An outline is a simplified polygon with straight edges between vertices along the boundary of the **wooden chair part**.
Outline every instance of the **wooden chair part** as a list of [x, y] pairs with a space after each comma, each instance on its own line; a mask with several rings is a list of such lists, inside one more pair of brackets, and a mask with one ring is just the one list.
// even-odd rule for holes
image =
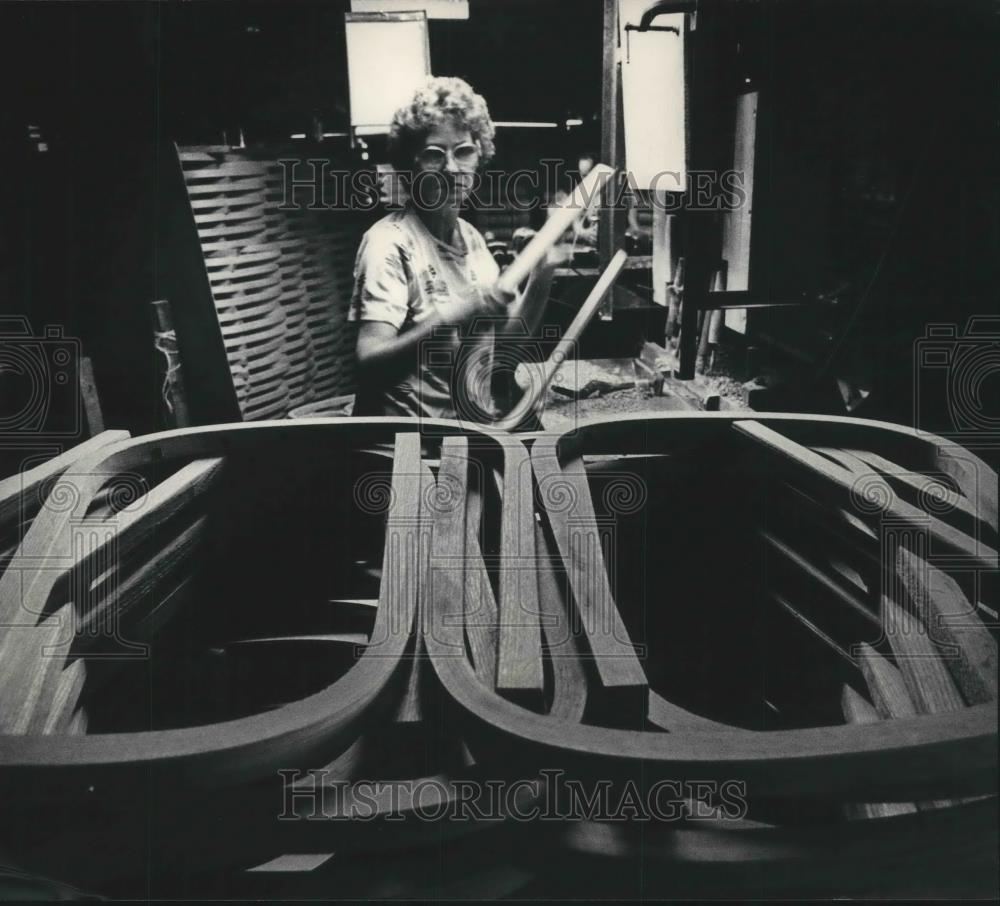
[[[837, 492], [841, 499], [848, 499], [857, 486], [851, 472], [810, 449], [793, 441], [758, 421], [742, 420], [733, 423], [739, 432], [784, 461], [794, 464], [800, 472], [815, 478]], [[933, 516], [902, 500], [879, 501], [873, 500], [873, 510], [897, 524], [929, 531], [933, 540], [951, 553], [988, 569], [996, 568], [998, 552]], [[874, 516], [868, 514], [869, 521]]]
[[[619, 718], [624, 714], [641, 719], [648, 711], [648, 687], [646, 678], [614, 601], [608, 578], [587, 479], [581, 463], [565, 470], [560, 465], [554, 445], [542, 437], [532, 448], [531, 461], [543, 505], [552, 529], [557, 548], [567, 569], [571, 588], [580, 623], [584, 629], [608, 711]], [[567, 499], [572, 503], [570, 509], [565, 506]]]

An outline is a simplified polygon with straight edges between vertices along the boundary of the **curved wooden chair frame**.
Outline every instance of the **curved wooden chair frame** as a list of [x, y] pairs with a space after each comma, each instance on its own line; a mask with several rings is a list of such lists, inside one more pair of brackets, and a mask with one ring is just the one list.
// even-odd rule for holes
[[[403, 582], [384, 584], [372, 637], [382, 639], [376, 650], [368, 648], [353, 669], [321, 692], [266, 713], [213, 725], [162, 731], [74, 736], [0, 736], [0, 773], [5, 787], [38, 790], [40, 783], [65, 795], [93, 796], [95, 788], [112, 795], [131, 780], [142, 782], [151, 769], [182, 773], [186, 783], [198, 786], [224, 786], [274, 775], [279, 768], [312, 765], [349, 745], [360, 734], [366, 718], [396, 674], [413, 630], [415, 584], [401, 563]], [[398, 439], [392, 474], [401, 483], [386, 532], [406, 544], [415, 541], [419, 511], [431, 474], [420, 458], [420, 438], [410, 420], [352, 418], [247, 424], [178, 430], [115, 444], [78, 462], [74, 470], [77, 495], [75, 506], [63, 512], [48, 511], [45, 523], [36, 520], [29, 532], [49, 533], [48, 550], [64, 545], [72, 518], [81, 516], [110, 474], [161, 459], [226, 456], [231, 451], [248, 451], [262, 442], [329, 443], [355, 448]], [[445, 433], [456, 429], [451, 422], [437, 421], [424, 426]], [[397, 557], [397, 547], [386, 547], [386, 557]]]
[[[702, 728], [679, 727], [676, 732], [607, 729], [535, 713], [485, 688], [466, 659], [452, 656], [462, 643], [460, 600], [448, 583], [433, 583], [426, 644], [439, 680], [488, 742], [481, 751], [501, 753], [500, 762], [543, 766], [557, 764], [581, 775], [606, 777], [631, 776], [641, 770], [648, 779], [699, 780], [743, 779], [754, 796], [813, 796], [851, 800], [907, 801], [936, 793], [985, 793], [997, 790], [997, 714], [995, 704], [973, 706], [961, 711], [879, 722], [874, 725], [850, 725], [758, 732], [716, 725]], [[704, 442], [748, 419], [731, 413], [700, 413], [696, 416], [623, 417], [581, 425], [573, 434], [537, 439], [532, 451], [532, 464], [542, 464], [536, 475], [551, 475], [551, 458], [562, 463], [584, 452], [639, 453]], [[797, 415], [765, 416], [755, 420], [772, 427], [815, 431], [819, 441], [884, 447], [922, 445], [938, 466], [961, 483], [961, 471], [944, 441], [890, 424], [845, 418], [821, 418]], [[573, 590], [576, 597], [590, 593], [578, 587]], [[566, 514], [555, 514], [557, 524]]]

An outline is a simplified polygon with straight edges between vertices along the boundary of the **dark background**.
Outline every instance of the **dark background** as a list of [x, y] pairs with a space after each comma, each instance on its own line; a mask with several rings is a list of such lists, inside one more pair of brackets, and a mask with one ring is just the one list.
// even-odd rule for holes
[[[243, 133], [248, 144], [287, 140], [292, 132], [309, 132], [316, 117], [326, 131], [345, 131], [348, 122], [343, 20], [346, 1], [275, 3], [11, 3], [0, 5], [0, 167], [0, 312], [28, 317], [37, 334], [47, 324], [61, 325], [94, 359], [107, 423], [140, 432], [160, 427], [158, 357], [152, 345], [149, 302], [159, 295], [155, 273], [161, 240], [155, 189], [164, 142], [217, 144]], [[811, 313], [775, 313], [767, 330], [808, 353], [817, 372], [825, 365], [867, 375], [877, 390], [872, 412], [909, 422], [912, 411], [912, 347], [928, 321], [964, 322], [966, 315], [995, 311], [997, 246], [995, 155], [997, 96], [994, 6], [969, 0], [801, 2], [743, 0], [722, 5], [731, 19], [730, 64], [762, 87], [771, 101], [769, 173], [773, 215], [767, 229], [770, 267], [793, 283], [803, 271], [851, 280], [851, 331], [828, 342], [816, 337]], [[599, 144], [602, 4], [596, 0], [472, 0], [469, 21], [430, 21], [432, 70], [465, 77], [487, 98], [495, 120], [586, 120], [582, 130], [502, 131], [498, 164], [511, 167], [546, 155], [571, 156]]]

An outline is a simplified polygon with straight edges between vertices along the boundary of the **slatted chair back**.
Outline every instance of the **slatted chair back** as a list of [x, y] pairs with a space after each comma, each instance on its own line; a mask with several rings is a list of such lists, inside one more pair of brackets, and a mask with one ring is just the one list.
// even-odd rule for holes
[[328, 198], [316, 190], [317, 201], [301, 186], [285, 198], [290, 182], [285, 167], [301, 182], [301, 167], [320, 169], [319, 163], [299, 161], [277, 149], [240, 149], [213, 147], [176, 147], [177, 175], [170, 192], [185, 196], [174, 205], [170, 271], [195, 274], [184, 282], [176, 278], [170, 300], [195, 423], [285, 418], [292, 409], [329, 398], [354, 393], [354, 328], [346, 321], [353, 285], [353, 260], [362, 234], [372, 216], [349, 211], [345, 199], [332, 199], [330, 208], [321, 206]]

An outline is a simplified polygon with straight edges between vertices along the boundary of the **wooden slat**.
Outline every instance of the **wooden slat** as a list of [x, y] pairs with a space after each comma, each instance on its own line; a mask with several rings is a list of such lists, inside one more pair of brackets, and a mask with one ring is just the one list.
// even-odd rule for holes
[[[887, 660], [866, 645], [861, 645], [859, 662], [871, 696], [879, 716], [883, 719], [903, 718], [915, 716], [920, 712], [911, 695], [909, 684], [903, 672], [890, 664]], [[921, 801], [916, 804], [921, 809], [931, 809], [953, 805], [955, 801], [948, 798], [928, 801]]]
[[56, 692], [51, 705], [40, 726], [36, 715], [28, 732], [39, 732], [44, 734], [65, 733], [72, 735], [82, 726], [77, 711], [78, 702], [86, 679], [86, 667], [84, 661], [78, 659], [69, 665], [62, 671]]
[[912, 701], [905, 681], [900, 671], [867, 644], [860, 644], [858, 652], [858, 661], [877, 712], [882, 719], [911, 717], [917, 715], [917, 710]]
[[801, 513], [824, 531], [832, 533], [852, 549], [860, 554], [873, 565], [880, 569], [879, 536], [852, 513], [845, 509], [822, 504], [800, 488], [788, 483], [781, 483], [781, 489], [793, 498], [796, 514]]
[[534, 492], [530, 462], [526, 450], [517, 442], [505, 446], [501, 523], [501, 547], [502, 559], [499, 576], [499, 628], [496, 689], [499, 693], [528, 707], [540, 707], [544, 691], [544, 674], [539, 616], [535, 547]]
[[[413, 535], [418, 547], [409, 552], [403, 581], [415, 586], [415, 613], [412, 647], [408, 648], [409, 658], [404, 653], [402, 668], [404, 679], [403, 695], [394, 715], [394, 723], [404, 728], [420, 727], [426, 719], [427, 704], [424, 700], [425, 676], [427, 667], [425, 646], [423, 639], [423, 614], [431, 580], [429, 568], [430, 549], [426, 539], [418, 532]], [[397, 435], [394, 455], [393, 476], [394, 501], [390, 508], [387, 523], [387, 535], [395, 524], [412, 529], [427, 501], [427, 489], [422, 487], [419, 438], [415, 436]], [[410, 509], [400, 512], [403, 508], [397, 488], [402, 482], [417, 482], [420, 486], [416, 510]], [[380, 587], [379, 606], [398, 578], [398, 570], [387, 571], [384, 567]], [[393, 562], [390, 556], [390, 541], [387, 537], [383, 566]]]
[[[735, 429], [772, 453], [808, 472], [839, 492], [839, 496], [850, 498], [851, 493], [856, 490], [856, 475], [816, 452], [753, 420], [740, 420], [733, 423]], [[996, 551], [939, 519], [918, 509], [907, 502], [896, 499], [878, 507], [878, 515], [889, 519], [898, 524], [930, 533], [935, 545], [939, 544], [952, 553], [989, 569], [995, 569], [998, 561]]]
[[[63, 658], [55, 647], [62, 641], [68, 650], [66, 635], [71, 631], [71, 608], [67, 605], [60, 612], [29, 628], [20, 627], [15, 644], [0, 645], [0, 734], [18, 735], [40, 730], [51, 708], [51, 702], [58, 690]], [[3, 641], [9, 641], [10, 631]]]
[[302, 634], [275, 636], [268, 636], [231, 640], [221, 644], [217, 647], [225, 649], [252, 646], [265, 646], [285, 644], [289, 643], [345, 646], [352, 646], [358, 649], [363, 649], [368, 643], [370, 635], [363, 633], [319, 633], [317, 634]]
[[[68, 604], [36, 626], [30, 623], [47, 611], [52, 590], [65, 574], [83, 574], [111, 552], [123, 559], [173, 514], [189, 503], [220, 473], [221, 458], [195, 461], [162, 482], [120, 515], [112, 526], [100, 529], [82, 551], [74, 548], [74, 533], [81, 532], [87, 537], [87, 520], [74, 526], [70, 512], [53, 508], [43, 509], [27, 533], [10, 568], [0, 579], [0, 608], [6, 628], [0, 639], [0, 698], [0, 711], [10, 715], [9, 720], [0, 714], [0, 732], [22, 733], [48, 713], [57, 690], [57, 680], [77, 626], [72, 606]], [[84, 513], [97, 488], [107, 480], [107, 476], [87, 474], [68, 478], [77, 491], [75, 508]], [[64, 646], [61, 653], [53, 649], [58, 639]]]
[[404, 726], [419, 726], [425, 721], [425, 704], [423, 700], [424, 677], [426, 670], [426, 653], [422, 635], [423, 631], [421, 610], [423, 606], [424, 588], [424, 571], [421, 567], [420, 588], [418, 595], [413, 645], [408, 654], [404, 655], [402, 668], [404, 676], [403, 693], [393, 718], [395, 724]]
[[327, 603], [333, 606], [346, 608], [350, 609], [359, 608], [363, 610], [370, 609], [373, 611], [378, 607], [378, 600], [371, 598], [330, 598]]
[[[223, 463], [222, 458], [209, 458], [192, 462], [182, 467], [116, 516], [105, 532], [95, 531], [98, 540], [85, 551], [75, 552], [67, 565], [67, 570], [86, 571], [90, 564], [110, 551], [115, 555], [117, 564], [123, 562], [162, 528], [163, 524], [197, 502], [202, 495], [207, 492], [220, 477]], [[93, 526], [90, 517], [74, 528], [78, 532], [85, 533]], [[40, 595], [45, 586], [41, 585], [34, 591]]]
[[[133, 645], [146, 645], [152, 642], [156, 636], [194, 597], [199, 572], [186, 572], [182, 570], [166, 588], [160, 587], [153, 590], [151, 602], [143, 608], [147, 614], [128, 626], [126, 643]], [[119, 657], [114, 659], [104, 659], [100, 671], [91, 671], [87, 678], [89, 688], [95, 692], [116, 675], [118, 670], [129, 663], [129, 657]], [[74, 722], [82, 722], [82, 732], [86, 731], [87, 718], [83, 709], [78, 709], [74, 716]], [[81, 657], [87, 657], [86, 643], [91, 640], [80, 637], [76, 639]]]
[[[142, 562], [132, 573], [122, 576], [122, 570], [116, 569], [112, 575], [93, 590], [93, 598], [77, 606], [78, 627], [77, 634], [78, 640], [85, 643], [102, 638], [110, 638], [108, 630], [113, 633], [122, 626], [122, 620], [137, 621], [148, 615], [144, 608], [158, 602], [158, 592], [188, 559], [201, 542], [206, 529], [207, 516], [197, 519], [161, 548]], [[138, 605], [144, 605], [141, 612], [134, 610]]]
[[919, 506], [921, 496], [929, 493], [932, 488], [944, 504], [953, 508], [967, 519], [971, 531], [979, 517], [975, 507], [964, 495], [954, 492], [939, 480], [906, 470], [872, 451], [857, 449], [842, 449], [817, 446], [816, 450], [844, 466], [857, 475], [878, 474], [888, 479], [893, 486], [909, 493], [911, 500]]
[[538, 601], [542, 616], [541, 625], [545, 647], [551, 666], [553, 678], [552, 696], [548, 712], [552, 716], [572, 722], [582, 721], [587, 701], [587, 679], [579, 653], [566, 600], [554, 568], [558, 553], [550, 543], [541, 525], [535, 524], [536, 534]]
[[281, 875], [316, 871], [334, 858], [334, 853], [308, 853], [306, 854], [289, 854], [277, 857], [257, 866], [247, 869], [248, 872]]
[[864, 596], [868, 594], [870, 590], [868, 585], [863, 576], [850, 564], [841, 558], [831, 554], [827, 559], [828, 564], [842, 579], [846, 581], [853, 587], [853, 591]]
[[882, 601], [884, 629], [910, 696], [920, 714], [934, 714], [963, 709], [965, 704], [948, 671], [938, 654], [922, 621], [892, 600], [888, 595], [882, 595]]
[[499, 628], [498, 607], [479, 543], [479, 536], [482, 508], [482, 491], [475, 483], [476, 476], [471, 475], [466, 501], [466, 566], [464, 588], [465, 631], [473, 666], [480, 681], [490, 689], [496, 689], [497, 655]]
[[73, 715], [66, 727], [65, 731], [66, 735], [82, 735], [87, 732], [88, 722], [88, 714], [83, 708], [79, 708]]
[[[558, 550], [567, 569], [574, 600], [580, 620], [586, 634], [608, 712], [639, 725], [647, 717], [649, 701], [647, 681], [611, 592], [587, 479], [582, 463], [561, 467], [554, 447], [545, 443], [544, 437], [533, 446], [531, 461]], [[572, 497], [572, 512], [562, 505], [561, 495]]]
[[762, 530], [757, 533], [767, 544], [780, 553], [806, 575], [852, 611], [856, 616], [873, 625], [877, 625], [880, 619], [865, 605], [864, 601], [836, 582], [826, 573], [775, 535], [767, 531]]
[[954, 649], [944, 661], [969, 705], [997, 700], [998, 670], [997, 644], [991, 633], [987, 630], [955, 580], [901, 545], [897, 552], [896, 566], [897, 572], [918, 614], [922, 615], [933, 639], [952, 645]]
[[[852, 724], [872, 724], [881, 719], [876, 709], [849, 686], [845, 685], [842, 692], [841, 706], [845, 720]], [[860, 803], [848, 805], [846, 809], [849, 818], [879, 818], [915, 812], [917, 807], [912, 803]]]
[[404, 656], [404, 664], [403, 668], [405, 680], [401, 699], [393, 717], [393, 721], [396, 725], [405, 726], [418, 726], [423, 724], [425, 719], [425, 707], [422, 697], [422, 678], [424, 671], [425, 655], [423, 643], [419, 637], [415, 641], [416, 648], [408, 656]]
[[973, 462], [967, 451], [959, 447], [936, 444], [934, 448], [935, 465], [952, 479], [965, 496], [973, 502], [979, 517], [989, 525], [995, 533], [1000, 533], [1000, 514], [998, 514], [998, 489], [1000, 482], [997, 472], [981, 461]]
[[125, 514], [119, 516], [117, 548], [123, 555], [133, 550], [166, 521], [200, 499], [220, 478], [224, 462], [223, 458], [214, 457], [195, 460], [187, 464], [153, 488]]
[[855, 658], [836, 640], [818, 626], [782, 595], [772, 589], [768, 592], [773, 602], [846, 662], [856, 667]]
[[108, 445], [129, 439], [129, 431], [107, 430], [37, 466], [0, 480], [0, 530], [4, 530], [20, 518], [31, 519], [40, 507], [39, 491], [46, 482], [55, 478], [74, 463]]
[[[433, 530], [430, 572], [430, 593], [436, 600], [444, 596], [453, 604], [459, 603], [464, 618], [464, 600], [466, 576], [466, 496], [468, 477], [468, 447], [466, 437], [451, 437], [443, 438], [437, 480], [440, 490], [435, 493], [435, 504], [431, 510]], [[466, 658], [464, 647], [460, 650], [453, 651], [451, 656]]]

